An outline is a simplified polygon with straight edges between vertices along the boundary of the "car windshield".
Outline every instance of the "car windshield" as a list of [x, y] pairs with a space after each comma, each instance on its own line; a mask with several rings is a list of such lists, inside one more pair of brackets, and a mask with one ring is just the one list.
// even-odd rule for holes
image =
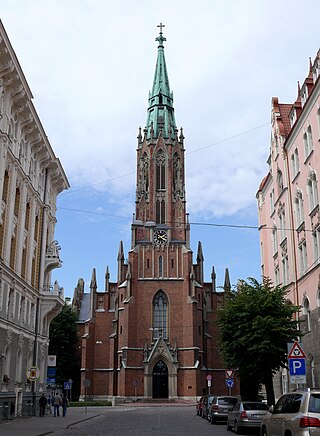
[[267, 405], [264, 403], [244, 403], [243, 406], [244, 410], [269, 410]]
[[316, 413], [320, 413], [320, 394], [311, 394], [309, 403], [309, 407], [308, 411], [311, 412]]
[[221, 405], [235, 405], [237, 403], [237, 399], [235, 398], [223, 397], [225, 398], [219, 398], [218, 400], [218, 404]]

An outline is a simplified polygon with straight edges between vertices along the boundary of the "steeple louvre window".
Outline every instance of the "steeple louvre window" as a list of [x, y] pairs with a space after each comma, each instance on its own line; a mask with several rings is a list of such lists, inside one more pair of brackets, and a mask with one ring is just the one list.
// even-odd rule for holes
[[160, 255], [158, 260], [159, 274], [159, 278], [162, 278], [163, 276], [163, 257], [161, 256]]
[[167, 339], [167, 332], [168, 300], [166, 294], [160, 289], [155, 296], [153, 302], [153, 339], [157, 339], [160, 337]]
[[160, 200], [159, 200], [157, 201], [156, 202], [156, 223], [159, 224], [165, 224], [165, 202]]
[[164, 152], [161, 150], [157, 153], [156, 162], [156, 190], [165, 190], [166, 188], [166, 170], [165, 163], [166, 165], [166, 160]]

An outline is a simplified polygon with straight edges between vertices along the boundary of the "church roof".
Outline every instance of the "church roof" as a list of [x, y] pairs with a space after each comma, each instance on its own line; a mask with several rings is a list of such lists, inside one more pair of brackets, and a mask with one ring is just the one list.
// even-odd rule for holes
[[149, 138], [153, 137], [158, 138], [161, 130], [164, 138], [174, 138], [176, 126], [174, 114], [173, 101], [173, 94], [170, 90], [169, 81], [166, 65], [164, 51], [164, 47], [163, 43], [167, 39], [163, 37], [162, 28], [165, 25], [160, 24], [160, 35], [155, 40], [159, 42], [158, 49], [158, 53], [154, 77], [152, 90], [149, 94], [149, 103], [146, 128], [147, 128], [147, 137]]

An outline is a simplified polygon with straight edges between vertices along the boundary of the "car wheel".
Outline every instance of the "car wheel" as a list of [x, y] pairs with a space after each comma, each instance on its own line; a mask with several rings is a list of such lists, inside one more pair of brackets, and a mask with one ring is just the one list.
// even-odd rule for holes
[[262, 427], [261, 432], [261, 436], [267, 436], [267, 431], [265, 427]]
[[241, 434], [241, 431], [239, 427], [238, 428], [238, 424], [236, 420], [235, 419], [234, 426], [234, 430], [236, 434]]
[[215, 424], [215, 422], [216, 422], [214, 417], [211, 415], [211, 424]]
[[231, 431], [232, 430], [232, 426], [229, 424], [229, 420], [227, 423], [227, 431]]

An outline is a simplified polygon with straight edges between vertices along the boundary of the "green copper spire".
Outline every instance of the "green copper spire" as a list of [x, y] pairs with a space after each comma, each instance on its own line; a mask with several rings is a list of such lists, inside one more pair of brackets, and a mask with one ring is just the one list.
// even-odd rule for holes
[[159, 42], [158, 49], [158, 54], [152, 90], [149, 94], [149, 102], [146, 129], [147, 127], [147, 138], [151, 137], [158, 138], [161, 130], [164, 138], [170, 138], [174, 139], [176, 126], [175, 121], [173, 103], [173, 95], [170, 89], [164, 53], [164, 47], [163, 43], [167, 39], [163, 36], [162, 29], [165, 26], [160, 22], [160, 34], [155, 40]]

